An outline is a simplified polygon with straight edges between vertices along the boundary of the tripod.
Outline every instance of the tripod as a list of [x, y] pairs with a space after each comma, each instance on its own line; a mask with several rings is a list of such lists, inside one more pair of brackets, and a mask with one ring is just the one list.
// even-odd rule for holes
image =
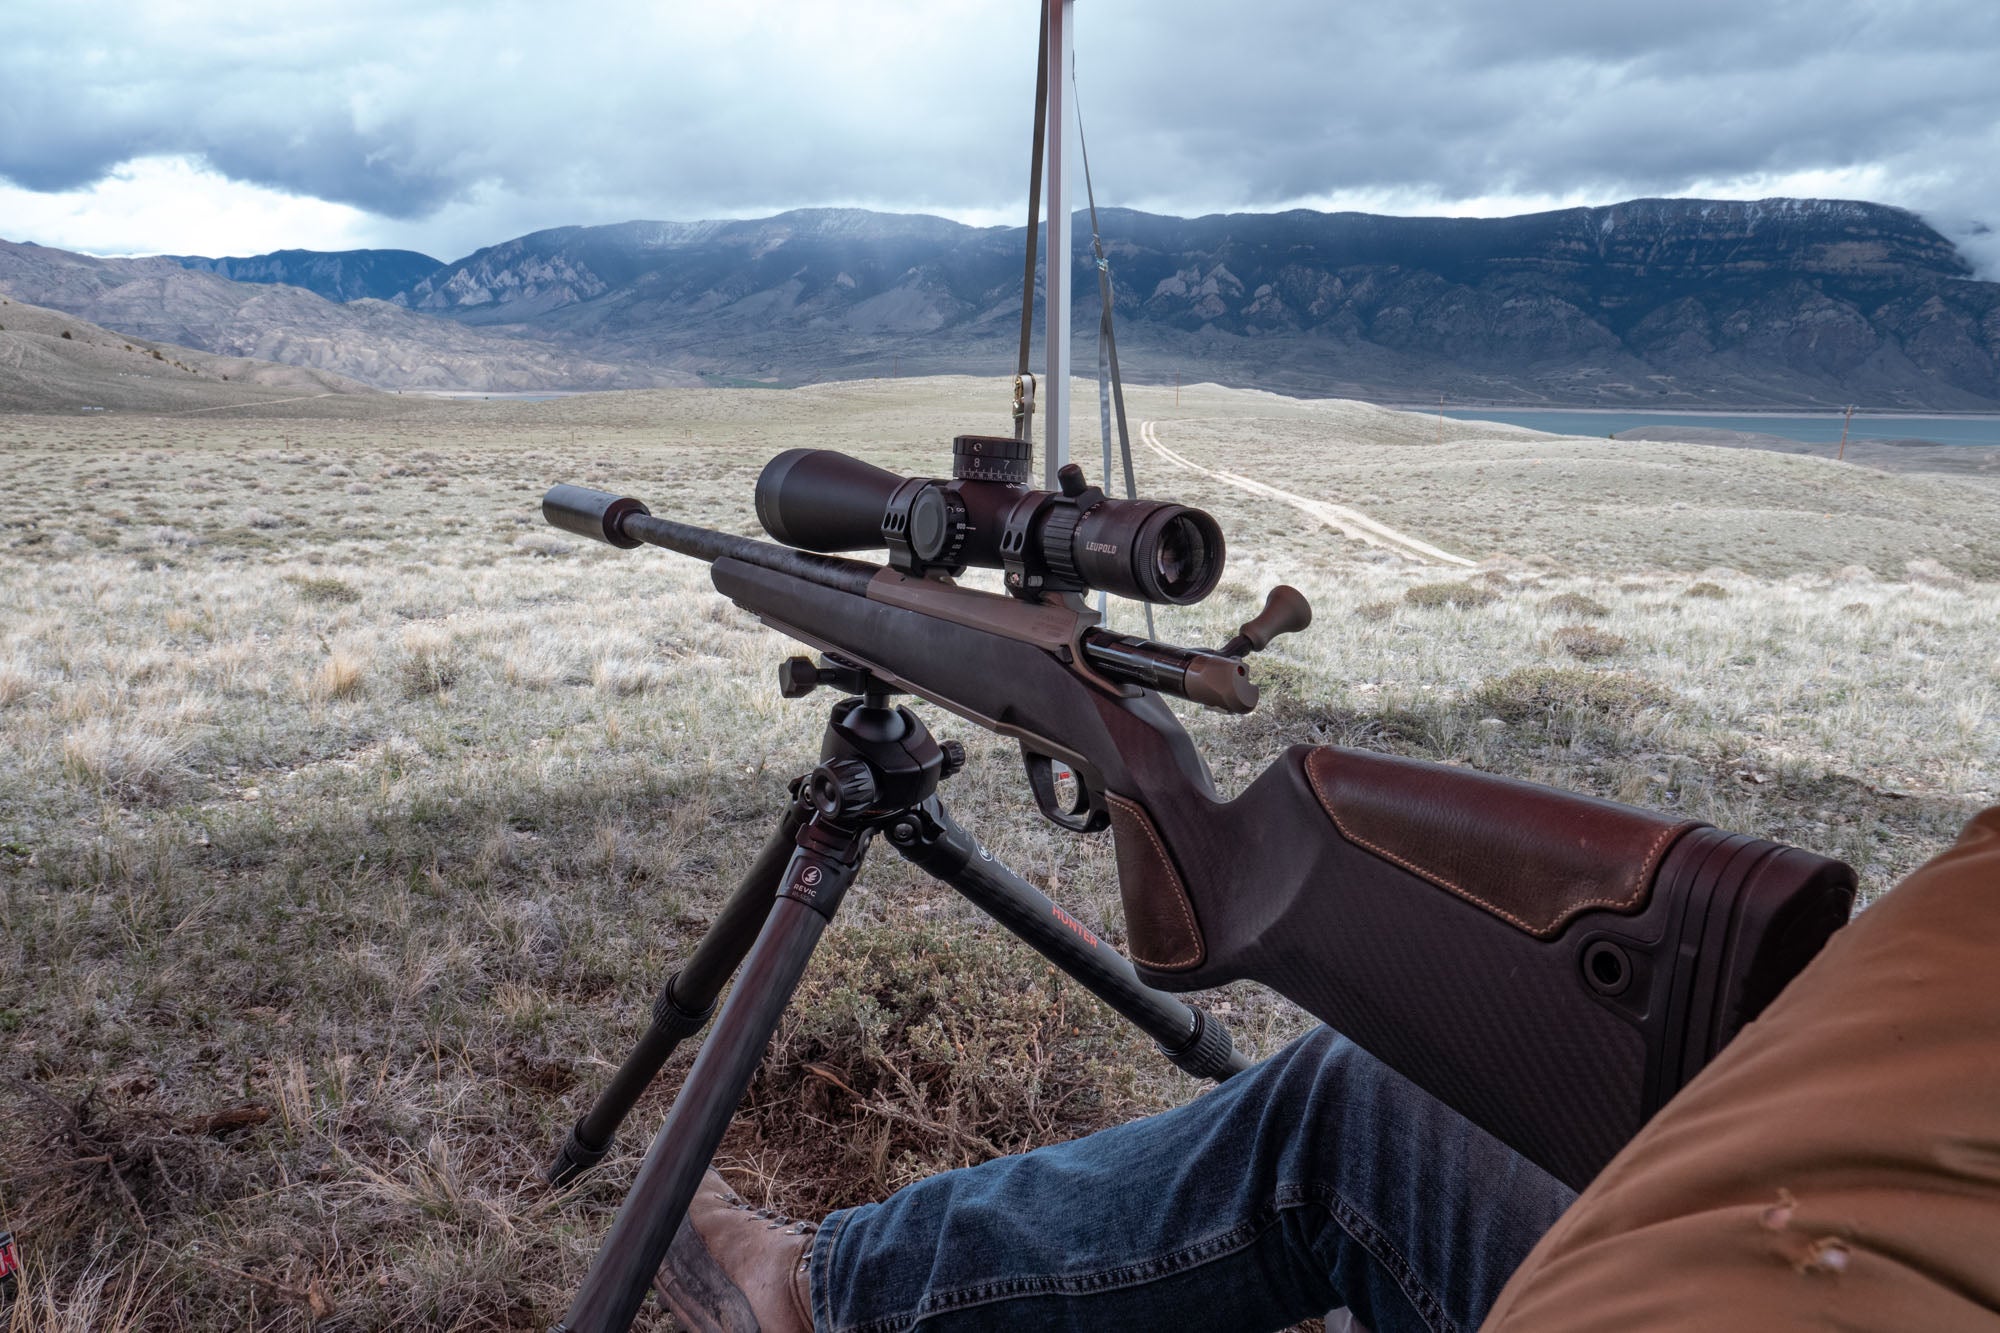
[[962, 766], [965, 752], [955, 741], [937, 742], [910, 708], [891, 705], [892, 688], [859, 667], [792, 657], [780, 669], [781, 693], [795, 699], [824, 684], [842, 691], [825, 727], [819, 765], [794, 783], [780, 823], [685, 964], [665, 983], [654, 1005], [651, 1023], [590, 1110], [576, 1123], [546, 1174], [552, 1185], [564, 1186], [604, 1159], [619, 1125], [681, 1040], [704, 1028], [730, 975], [742, 969], [568, 1312], [550, 1333], [624, 1333], [635, 1316], [821, 935], [857, 874], [869, 841], [879, 832], [907, 859], [951, 886], [1156, 1040], [1167, 1059], [1193, 1076], [1222, 1080], [1249, 1065], [1218, 1020], [1140, 982], [1131, 964], [985, 850], [947, 815], [936, 788]]

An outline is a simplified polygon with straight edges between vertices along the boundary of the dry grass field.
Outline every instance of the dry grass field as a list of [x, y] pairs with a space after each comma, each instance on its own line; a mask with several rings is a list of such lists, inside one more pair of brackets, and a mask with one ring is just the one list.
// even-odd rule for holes
[[[639, 1030], [653, 993], [761, 842], [788, 779], [811, 764], [827, 698], [782, 702], [772, 669], [793, 648], [717, 598], [694, 561], [583, 545], [542, 526], [535, 504], [556, 479], [628, 490], [668, 515], [752, 535], [751, 483], [766, 456], [799, 443], [844, 448], [899, 470], [943, 471], [953, 433], [1006, 429], [1001, 384], [938, 380], [595, 396], [532, 404], [407, 402], [362, 418], [205, 415], [0, 416], [0, 1225], [19, 1233], [28, 1271], [10, 1330], [545, 1329], [580, 1278], [688, 1052], [641, 1109], [622, 1153], [573, 1194], [551, 1198], [538, 1179], [548, 1152]], [[1133, 391], [1132, 414], [1188, 460], [1350, 506], [1476, 563], [1445, 570], [1343, 539], [1297, 511], [1138, 452], [1141, 490], [1211, 507], [1233, 541], [1231, 573], [1210, 603], [1161, 616], [1163, 638], [1219, 644], [1275, 581], [1295, 582], [1315, 603], [1316, 624], [1256, 659], [1267, 702], [1250, 719], [1189, 718], [1226, 789], [1237, 790], [1285, 744], [1311, 739], [1452, 761], [1696, 815], [1850, 859], [1872, 895], [1936, 850], [2000, 787], [2000, 490], [1756, 451], [1587, 441], [1211, 388]], [[1200, 1091], [1003, 933], [888, 855], [876, 855], [834, 927], [722, 1153], [738, 1188], [800, 1213], [867, 1198], [933, 1170], [1089, 1130]], [[946, 792], [963, 823], [1097, 931], [1123, 939], [1108, 846], [1040, 823], [1008, 749], [933, 711], [938, 733], [968, 741], [973, 761]], [[1300, 1016], [1247, 986], [1210, 999], [1260, 1052], [1300, 1030]]]

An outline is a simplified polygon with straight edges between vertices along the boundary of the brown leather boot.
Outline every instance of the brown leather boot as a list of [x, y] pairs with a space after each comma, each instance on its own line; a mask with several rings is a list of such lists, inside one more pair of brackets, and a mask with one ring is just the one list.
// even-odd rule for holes
[[658, 1296], [687, 1333], [812, 1333], [808, 1261], [816, 1224], [794, 1220], [767, 1209], [754, 1209], [734, 1192], [715, 1171], [707, 1170], [654, 1284]]

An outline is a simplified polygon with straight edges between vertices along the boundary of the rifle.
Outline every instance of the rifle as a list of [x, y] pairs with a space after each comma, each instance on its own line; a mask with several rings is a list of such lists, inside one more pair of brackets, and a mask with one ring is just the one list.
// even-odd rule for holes
[[[710, 562], [715, 589], [769, 626], [825, 655], [780, 668], [788, 698], [827, 684], [840, 690], [814, 772], [799, 781], [779, 829], [688, 964], [663, 988], [650, 1031], [561, 1151], [549, 1177], [563, 1184], [603, 1157], [617, 1124], [677, 1041], [701, 1028], [728, 973], [748, 950], [738, 985], [659, 1133], [561, 1331], [627, 1328], [817, 939], [874, 833], [978, 903], [1151, 1034], [1182, 1069], [1221, 1080], [1244, 1066], [1221, 1023], [1171, 996], [1248, 977], [1283, 994], [1578, 1190], [1808, 962], [1851, 911], [1856, 879], [1844, 863], [1676, 817], [1457, 767], [1332, 747], [1292, 746], [1233, 801], [1225, 801], [1163, 694], [1241, 715], [1258, 703], [1243, 659], [1311, 621], [1305, 598], [1284, 587], [1220, 650], [1191, 649], [1109, 632], [1082, 599], [1094, 587], [1168, 604], [1200, 601], [1220, 579], [1225, 543], [1212, 517], [1179, 504], [1105, 498], [1069, 466], [1056, 493], [1027, 489], [1027, 444], [1005, 437], [960, 436], [953, 479], [904, 478], [830, 450], [791, 450], [770, 461], [757, 483], [758, 516], [780, 546], [660, 519], [635, 499], [559, 484], [543, 500], [551, 524], [620, 547], [654, 544]], [[935, 791], [964, 760], [889, 697], [909, 693], [1020, 743], [1032, 795], [1047, 818], [1080, 834], [1111, 830], [1130, 963], [984, 852], [946, 813]], [[952, 581], [970, 564], [1004, 568], [1007, 594], [983, 592]], [[887, 567], [828, 553], [887, 547]]]

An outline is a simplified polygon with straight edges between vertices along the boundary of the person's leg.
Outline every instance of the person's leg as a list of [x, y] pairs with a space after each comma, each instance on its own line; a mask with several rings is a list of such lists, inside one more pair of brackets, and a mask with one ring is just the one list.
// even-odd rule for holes
[[1472, 1333], [1514, 1268], [1575, 1197], [1570, 1190], [1344, 1039], [1323, 1027], [1187, 1105], [1078, 1140], [922, 1180], [879, 1204], [834, 1213], [823, 1222], [811, 1253], [811, 1300], [817, 1333], [1000, 1330], [1276, 1330], [1344, 1303], [1376, 1333]]

